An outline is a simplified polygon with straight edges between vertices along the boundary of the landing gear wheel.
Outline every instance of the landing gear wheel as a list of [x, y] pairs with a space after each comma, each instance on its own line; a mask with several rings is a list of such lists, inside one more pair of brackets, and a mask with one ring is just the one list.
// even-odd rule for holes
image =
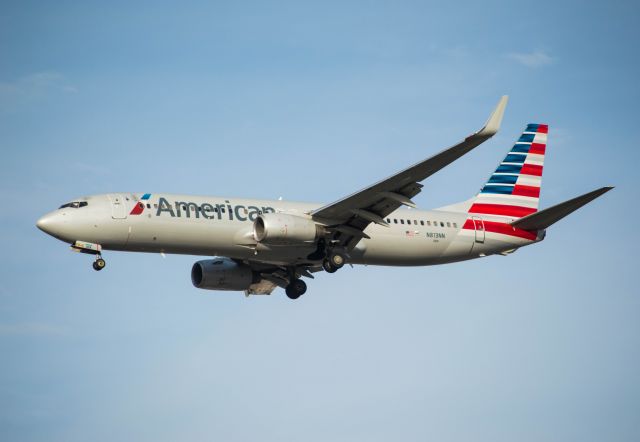
[[291, 299], [296, 299], [305, 293], [307, 289], [307, 285], [303, 280], [299, 279], [293, 279], [290, 283], [285, 290], [287, 296]]
[[328, 259], [325, 259], [322, 264], [323, 269], [327, 272], [330, 273], [334, 273], [339, 269], [334, 266], [331, 263]]
[[106, 264], [105, 260], [101, 258], [97, 258], [94, 262], [93, 265], [94, 270], [99, 271], [103, 269], [106, 265]]
[[346, 259], [345, 255], [339, 252], [333, 252], [330, 253], [327, 259], [328, 263], [334, 268], [337, 270], [343, 267], [346, 261]]

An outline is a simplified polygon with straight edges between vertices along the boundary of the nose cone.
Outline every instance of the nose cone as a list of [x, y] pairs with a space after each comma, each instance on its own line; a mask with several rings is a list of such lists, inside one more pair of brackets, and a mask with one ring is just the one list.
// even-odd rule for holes
[[46, 233], [56, 238], [64, 240], [67, 235], [65, 235], [67, 228], [67, 223], [65, 217], [60, 213], [55, 212], [51, 212], [43, 216], [36, 222], [36, 226], [41, 230]]
[[54, 224], [55, 223], [53, 218], [55, 218], [50, 214], [48, 214], [43, 216], [35, 223], [38, 228], [46, 233], [50, 233], [51, 226], [52, 228]]

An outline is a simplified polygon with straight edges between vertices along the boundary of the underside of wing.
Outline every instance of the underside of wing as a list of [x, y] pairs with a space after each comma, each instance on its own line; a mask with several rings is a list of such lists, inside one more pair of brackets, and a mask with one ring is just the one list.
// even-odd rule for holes
[[259, 277], [257, 281], [251, 284], [245, 292], [246, 295], [270, 295], [277, 287], [286, 288], [293, 279], [304, 277], [312, 279], [314, 278], [313, 274], [322, 270], [320, 265], [305, 264], [294, 266], [280, 266], [268, 263], [257, 261], [249, 260], [244, 263], [249, 266]]

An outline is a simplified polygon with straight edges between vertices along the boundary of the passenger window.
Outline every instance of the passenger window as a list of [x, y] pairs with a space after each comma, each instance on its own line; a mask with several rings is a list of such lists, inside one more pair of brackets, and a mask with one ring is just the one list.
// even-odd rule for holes
[[388, 217], [386, 220], [387, 223], [391, 223], [391, 221]]
[[400, 223], [403, 224], [404, 224], [404, 219], [400, 219]]
[[411, 225], [411, 220], [407, 220], [407, 224], [410, 225]]
[[447, 222], [447, 227], [450, 228], [451, 226], [450, 222]]
[[394, 224], [397, 224], [397, 219], [393, 219]]
[[453, 225], [454, 228], [457, 228], [457, 223], [454, 222]]
[[423, 226], [424, 226], [424, 221], [422, 220], [420, 220], [420, 225]]
[[151, 208], [151, 204], [150, 203], [146, 203], [148, 204], [146, 205], [149, 210]]
[[444, 223], [442, 222], [440, 222], [440, 226], [443, 227], [444, 227]]
[[431, 221], [427, 221], [427, 226], [431, 226]]
[[417, 223], [418, 225], [417, 220], [412, 221], [414, 222], [414, 225], [417, 225]]

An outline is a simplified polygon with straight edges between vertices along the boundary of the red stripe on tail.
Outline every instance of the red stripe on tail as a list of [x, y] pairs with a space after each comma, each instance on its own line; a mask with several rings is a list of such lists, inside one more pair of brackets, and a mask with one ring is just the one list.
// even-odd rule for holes
[[535, 240], [537, 237], [537, 233], [517, 228], [505, 223], [501, 223], [489, 221], [484, 221], [486, 231], [500, 234], [509, 235], [531, 240]]
[[520, 185], [516, 184], [514, 187], [512, 194], [513, 195], [525, 196], [539, 198], [540, 188], [538, 187], [524, 185]]
[[[536, 232], [529, 231], [517, 228], [505, 223], [502, 223], [490, 221], [484, 221], [484, 228], [486, 232], [496, 233], [511, 236], [517, 237], [534, 241], [538, 238]], [[463, 226], [463, 229], [470, 230], [475, 230], [474, 221], [468, 218]]]
[[543, 166], [539, 165], [529, 164], [524, 164], [521, 170], [520, 169], [520, 174], [536, 176], [542, 176]]
[[545, 144], [537, 143], [532, 143], [531, 145], [528, 153], [533, 154], [538, 154], [543, 155], [545, 154], [546, 146]]

